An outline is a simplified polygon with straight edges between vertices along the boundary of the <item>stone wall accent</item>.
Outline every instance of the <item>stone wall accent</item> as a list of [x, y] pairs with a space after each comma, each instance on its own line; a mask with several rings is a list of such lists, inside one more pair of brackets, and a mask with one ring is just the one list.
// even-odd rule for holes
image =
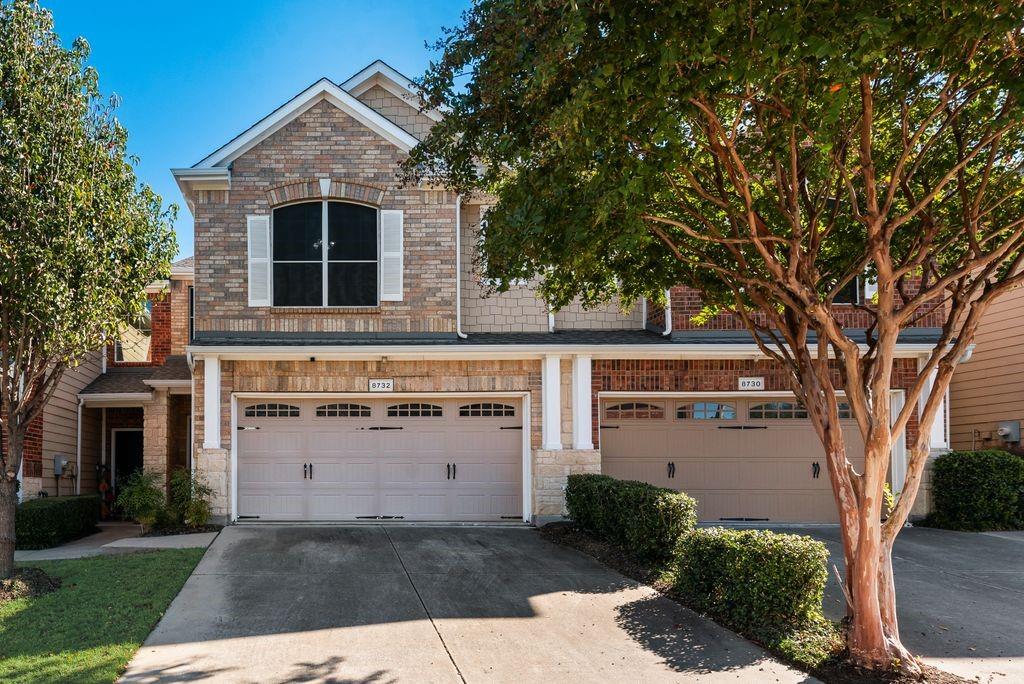
[[392, 122], [405, 130], [421, 141], [425, 138], [434, 122], [427, 116], [419, 112], [417, 107], [401, 98], [397, 97], [387, 90], [379, 85], [374, 85], [358, 96], [358, 99]]
[[576, 301], [555, 313], [555, 330], [577, 329], [600, 330], [635, 330], [643, 327], [642, 314], [642, 307], [637, 303], [632, 305], [627, 312], [619, 299], [616, 298], [607, 303], [592, 309], [585, 309], [580, 303]]
[[201, 442], [197, 441], [198, 446], [194, 455], [195, 469], [198, 474], [213, 491], [210, 501], [212, 517], [214, 521], [222, 524], [228, 522], [230, 515], [230, 452], [226, 449], [207, 449], [202, 447]]
[[557, 451], [549, 451], [538, 449], [533, 452], [534, 515], [540, 517], [565, 515], [565, 499], [564, 492], [568, 475], [573, 474], [588, 473], [599, 474], [601, 470], [601, 455], [599, 450], [579, 450], [565, 449]]
[[347, 179], [331, 178], [327, 195], [324, 195], [318, 179], [312, 179], [290, 182], [266, 191], [267, 200], [270, 206], [276, 206], [288, 203], [306, 200], [330, 200], [351, 201], [380, 206], [384, 200], [387, 188], [382, 186], [364, 183], [354, 180]]
[[[233, 162], [231, 189], [228, 193], [198, 193], [193, 197], [195, 224], [196, 331], [203, 332], [455, 332], [455, 194], [400, 185], [396, 176], [397, 168], [406, 155], [394, 145], [326, 101], [320, 102]], [[246, 215], [270, 215], [272, 202], [267, 197], [283, 187], [299, 187], [322, 177], [357, 188], [384, 189], [380, 208], [404, 210], [404, 301], [382, 303], [370, 309], [307, 308], [248, 307]]]
[[163, 485], [166, 489], [168, 473], [168, 449], [171, 426], [170, 419], [171, 415], [169, 397], [167, 390], [153, 390], [153, 400], [145, 403], [143, 409], [143, 468], [145, 472], [158, 474], [162, 476]]

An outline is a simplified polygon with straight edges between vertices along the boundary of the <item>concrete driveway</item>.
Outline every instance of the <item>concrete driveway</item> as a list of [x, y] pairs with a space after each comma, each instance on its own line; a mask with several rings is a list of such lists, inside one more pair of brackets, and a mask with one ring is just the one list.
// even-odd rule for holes
[[761, 649], [575, 551], [549, 543], [529, 528], [361, 526], [281, 527], [236, 526], [224, 529], [128, 668], [125, 682], [171, 681], [488, 682], [671, 681], [807, 681], [806, 676], [772, 660]]
[[[983, 682], [1024, 682], [1024, 533], [965, 533], [923, 528], [909, 528], [901, 531], [894, 548], [894, 568], [901, 635], [908, 648], [934, 666], [968, 678], [978, 678]], [[783, 528], [777, 531], [807, 534], [826, 542], [834, 563], [843, 568], [843, 556], [838, 527]], [[837, 619], [844, 614], [843, 597], [831, 573], [825, 604], [827, 615]]]

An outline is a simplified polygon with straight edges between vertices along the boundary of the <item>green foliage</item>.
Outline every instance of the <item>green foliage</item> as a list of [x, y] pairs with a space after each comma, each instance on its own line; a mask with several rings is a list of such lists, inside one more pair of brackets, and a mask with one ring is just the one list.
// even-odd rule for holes
[[622, 547], [640, 559], [660, 559], [670, 554], [675, 543], [683, 535], [693, 529], [696, 523], [696, 502], [687, 495], [673, 490], [660, 488], [642, 482], [617, 480], [608, 476], [589, 474], [569, 475], [565, 493], [568, 516], [585, 529]]
[[100, 498], [96, 495], [85, 495], [81, 496], [49, 497], [30, 500], [18, 505], [15, 513], [16, 543], [17, 549], [41, 549], [50, 548], [92, 533], [96, 530], [100, 515]]
[[47, 573], [62, 580], [62, 586], [56, 591], [34, 598], [24, 598], [0, 604], [0, 680], [8, 684], [48, 684], [52, 682], [94, 684], [117, 681], [126, 666], [177, 594], [204, 553], [204, 549], [185, 549], [33, 563]]
[[125, 515], [139, 522], [146, 529], [152, 528], [157, 522], [167, 522], [167, 506], [166, 497], [160, 484], [161, 474], [139, 470], [131, 475], [125, 483], [119, 485], [120, 492], [115, 503], [118, 509]]
[[[564, 306], [577, 296], [589, 304], [621, 291], [627, 301], [682, 283], [701, 289], [708, 306], [752, 305], [749, 294], [778, 279], [766, 266], [766, 252], [785, 265], [800, 256], [816, 265], [799, 276], [804, 286], [824, 297], [843, 277], [872, 269], [869, 213], [876, 197], [892, 254], [913, 272], [923, 266], [941, 271], [965, 253], [977, 231], [995, 231], [987, 249], [1018, 235], [1012, 230], [1024, 210], [1020, 165], [1024, 146], [1024, 74], [1020, 50], [1024, 8], [1020, 3], [802, 0], [785, 3], [696, 1], [552, 3], [545, 0], [479, 0], [435, 46], [443, 53], [421, 80], [426, 105], [445, 108], [446, 117], [413, 152], [405, 168], [407, 179], [436, 178], [459, 192], [487, 191], [495, 198], [481, 243], [487, 277], [502, 290], [515, 280], [539, 277], [554, 306]], [[708, 242], [708, 236], [747, 237], [753, 224], [763, 234], [783, 238], [765, 249]], [[870, 164], [861, 158], [864, 77], [871, 86]], [[969, 226], [975, 196], [986, 211]], [[736, 157], [721, 154], [726, 137], [735, 142]], [[1002, 130], [994, 147], [988, 135]], [[910, 210], [926, 197], [924, 211]]]
[[758, 530], [740, 530], [717, 528], [701, 528], [683, 536], [677, 545], [674, 559], [674, 589], [693, 607], [743, 635], [773, 646], [787, 641], [794, 650], [806, 647], [806, 642], [793, 636], [803, 630], [823, 630], [822, 600], [827, 577], [828, 551], [822, 543], [809, 537]]
[[169, 485], [170, 499], [168, 509], [171, 517], [176, 525], [197, 528], [205, 527], [209, 521], [211, 513], [210, 499], [214, 492], [199, 475], [184, 468], [178, 468], [171, 473]]
[[[89, 45], [80, 37], [67, 49], [54, 31], [52, 15], [29, 0], [0, 1], [0, 306], [0, 367], [13, 369], [0, 384], [4, 410], [0, 420], [9, 431], [20, 433], [42, 409], [50, 389], [65, 371], [115, 336], [121, 323], [140, 314], [145, 306], [145, 285], [167, 273], [177, 249], [173, 229], [176, 206], [164, 208], [160, 197], [136, 179], [136, 159], [127, 154], [127, 132], [114, 115], [117, 99], [101, 97], [96, 70], [88, 65]], [[11, 477], [19, 468], [21, 449], [12, 449], [0, 458], [0, 477]]]
[[992, 530], [1024, 529], [1024, 457], [999, 450], [955, 451], [940, 455], [934, 462], [932, 474], [932, 491], [935, 509], [926, 522], [927, 525], [948, 529], [977, 531]]

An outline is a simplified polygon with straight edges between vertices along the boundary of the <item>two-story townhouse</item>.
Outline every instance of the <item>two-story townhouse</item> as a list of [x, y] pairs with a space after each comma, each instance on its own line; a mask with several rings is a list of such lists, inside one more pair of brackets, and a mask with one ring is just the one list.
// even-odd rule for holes
[[[322, 78], [192, 167], [172, 170], [195, 218], [194, 334], [187, 348], [192, 373], [193, 464], [215, 490], [214, 512], [224, 520], [544, 520], [563, 513], [566, 476], [575, 472], [600, 472], [681, 489], [697, 497], [703, 520], [835, 521], [836, 513], [818, 440], [781, 369], [765, 359], [736, 320], [726, 315], [695, 326], [701, 299], [687, 288], [673, 288], [664, 309], [640, 301], [624, 312], [615, 304], [593, 312], [574, 307], [551, 314], [527, 284], [488, 298], [473, 268], [475, 238], [487, 201], [427, 185], [406, 188], [397, 181], [397, 166], [441, 114], [420, 111], [409, 80], [379, 60], [341, 84]], [[936, 338], [935, 321], [925, 320], [901, 339], [891, 402], [900, 406], [910, 377]], [[892, 455], [892, 479], [898, 491], [906, 458], [904, 440]], [[848, 326], [863, 335], [864, 315], [850, 307]], [[936, 449], [945, 446], [944, 424], [932, 436]], [[859, 439], [851, 422], [847, 439]]]
[[35, 426], [26, 445], [20, 478], [22, 498], [96, 493], [103, 482], [107, 503], [113, 500], [119, 483], [140, 468], [168, 475], [173, 468], [188, 466], [191, 447], [191, 373], [184, 353], [191, 333], [192, 259], [188, 258], [173, 264], [169, 280], [153, 282], [147, 288], [147, 308], [138, 320], [125, 324], [113, 344], [86, 356], [82, 363], [66, 372]]

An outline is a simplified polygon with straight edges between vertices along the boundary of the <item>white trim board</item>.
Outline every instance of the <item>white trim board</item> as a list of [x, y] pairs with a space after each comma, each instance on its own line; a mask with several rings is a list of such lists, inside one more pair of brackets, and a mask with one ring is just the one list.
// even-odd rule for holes
[[187, 171], [193, 173], [197, 170], [228, 166], [231, 162], [322, 101], [328, 101], [365, 126], [404, 151], [409, 151], [419, 142], [416, 138], [386, 118], [328, 79], [322, 78], [233, 139], [210, 154]]
[[231, 522], [238, 522], [237, 480], [238, 460], [237, 440], [238, 400], [257, 398], [296, 398], [300, 399], [315, 398], [364, 398], [385, 399], [389, 397], [454, 398], [469, 397], [518, 398], [522, 401], [520, 409], [522, 419], [523, 447], [523, 494], [522, 499], [523, 513], [522, 520], [527, 523], [532, 522], [532, 454], [531, 441], [532, 427], [531, 422], [530, 391], [524, 392], [445, 392], [409, 393], [403, 392], [391, 393], [297, 392], [293, 393], [285, 392], [268, 393], [264, 392], [232, 392], [230, 398], [230, 433], [232, 437], [230, 447], [230, 503], [229, 518]]

